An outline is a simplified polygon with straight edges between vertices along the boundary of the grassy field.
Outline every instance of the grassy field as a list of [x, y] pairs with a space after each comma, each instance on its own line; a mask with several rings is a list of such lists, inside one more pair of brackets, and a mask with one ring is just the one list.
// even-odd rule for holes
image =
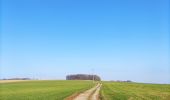
[[153, 84], [149, 84], [135, 83], [112, 82], [103, 82], [103, 85], [101, 90], [101, 94], [102, 100], [170, 100], [170, 85]]
[[0, 100], [62, 100], [68, 96], [69, 96], [74, 93], [78, 92], [83, 91], [90, 88], [95, 85], [90, 81], [26, 81], [24, 82], [5, 83], [0, 83]]
[[[94, 86], [94, 84], [90, 81], [55, 81], [45, 80], [43, 81], [24, 81], [20, 82], [4, 83], [0, 83], [0, 100], [62, 100], [67, 97], [77, 92], [83, 91], [88, 89]], [[133, 83], [113, 82], [101, 82], [103, 83], [100, 93], [101, 91], [101, 96], [102, 100], [170, 100], [170, 85], [160, 84], [151, 84]]]

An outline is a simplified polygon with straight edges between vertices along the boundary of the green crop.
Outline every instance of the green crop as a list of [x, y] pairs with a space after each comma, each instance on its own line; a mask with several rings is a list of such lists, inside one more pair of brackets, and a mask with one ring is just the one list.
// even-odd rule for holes
[[166, 84], [150, 84], [134, 83], [117, 82], [103, 82], [103, 85], [100, 92], [101, 94], [101, 99], [104, 100], [170, 100], [170, 85]]
[[90, 88], [94, 85], [91, 81], [61, 81], [46, 80], [42, 81], [26, 81], [22, 82], [8, 83], [1, 83], [0, 86], [0, 100], [62, 100], [67, 97], [75, 93], [77, 93], [86, 90]]

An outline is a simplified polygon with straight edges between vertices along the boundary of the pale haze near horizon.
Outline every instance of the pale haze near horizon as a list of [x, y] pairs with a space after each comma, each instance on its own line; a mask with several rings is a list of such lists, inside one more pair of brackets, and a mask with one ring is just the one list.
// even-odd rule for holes
[[169, 0], [144, 0], [140, 1], [132, 0], [122, 0], [118, 1], [110, 0], [88, 0], [84, 1], [74, 0], [73, 1], [67, 0], [45, 0], [41, 1], [35, 0], [29, 0], [25, 1], [21, 0], [1, 0], [1, 15], [0, 19], [1, 29], [1, 40], [0, 53], [1, 57], [0, 70], [0, 78], [4, 78], [25, 77], [43, 79], [65, 79], [65, 76], [69, 74], [90, 74], [94, 73], [100, 76], [104, 80], [130, 80], [138, 82], [155, 83], [170, 83], [170, 50], [169, 15]]

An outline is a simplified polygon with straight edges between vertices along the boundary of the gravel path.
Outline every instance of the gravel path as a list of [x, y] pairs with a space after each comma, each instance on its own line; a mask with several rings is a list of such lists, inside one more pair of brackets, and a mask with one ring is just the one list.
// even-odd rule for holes
[[98, 98], [101, 85], [102, 84], [97, 84], [96, 86], [80, 94], [76, 97], [72, 100], [100, 100]]

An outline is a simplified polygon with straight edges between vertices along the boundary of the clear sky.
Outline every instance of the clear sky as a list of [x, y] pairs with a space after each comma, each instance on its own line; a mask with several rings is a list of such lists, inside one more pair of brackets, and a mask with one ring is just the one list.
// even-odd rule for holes
[[170, 83], [170, 33], [169, 29], [170, 25], [170, 15], [169, 0], [1, 0], [0, 21], [1, 40], [0, 53], [1, 58], [0, 67], [0, 78], [23, 77], [46, 79], [65, 79], [66, 74], [76, 74], [78, 73], [91, 74], [93, 69], [95, 74], [97, 74], [104, 80], [130, 80], [139, 82]]

